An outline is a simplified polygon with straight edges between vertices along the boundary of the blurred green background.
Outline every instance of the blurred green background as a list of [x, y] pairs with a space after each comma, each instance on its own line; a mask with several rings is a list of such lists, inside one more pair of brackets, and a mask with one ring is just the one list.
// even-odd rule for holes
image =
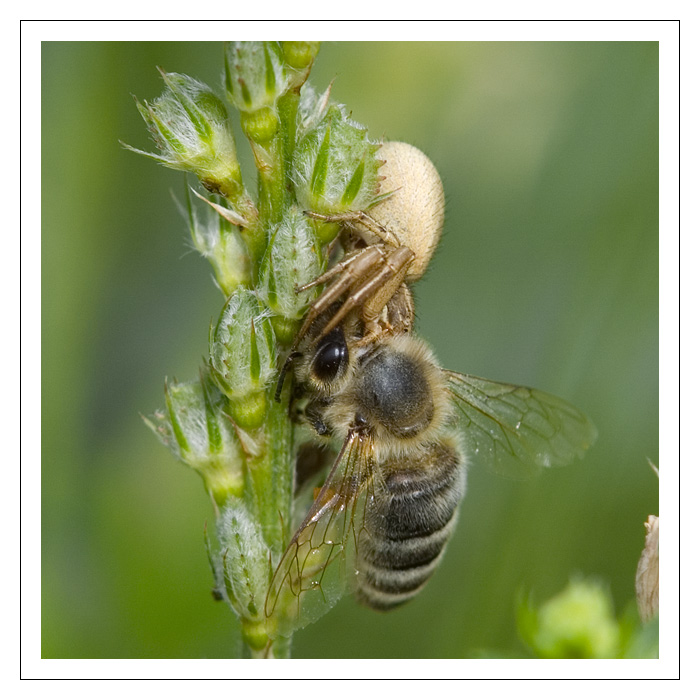
[[[417, 287], [418, 332], [431, 342], [444, 367], [536, 387], [564, 396], [591, 416], [601, 435], [585, 460], [527, 482], [512, 482], [473, 466], [459, 527], [432, 582], [410, 605], [386, 616], [362, 609], [348, 598], [321, 621], [295, 635], [295, 657], [460, 657], [483, 653], [523, 654], [514, 623], [517, 591], [531, 591], [540, 602], [560, 591], [574, 574], [596, 576], [609, 586], [619, 615], [631, 599], [647, 514], [658, 513], [658, 483], [646, 460], [658, 461], [658, 47], [657, 43], [576, 43], [324, 43], [310, 79], [321, 90], [335, 78], [333, 93], [375, 137], [412, 142], [430, 155], [442, 176], [448, 201], [445, 234], [430, 271]], [[206, 350], [208, 327], [224, 301], [212, 283], [208, 263], [188, 252], [186, 227], [170, 197], [182, 191], [183, 176], [120, 148], [118, 140], [152, 150], [130, 94], [151, 100], [162, 92], [156, 66], [194, 76], [222, 92], [223, 50], [219, 43], [85, 43], [42, 44], [42, 651], [44, 657], [226, 657], [232, 654], [235, 622], [226, 606], [213, 600], [202, 529], [213, 513], [200, 481], [155, 440], [138, 416], [163, 405], [163, 377], [192, 378]]]

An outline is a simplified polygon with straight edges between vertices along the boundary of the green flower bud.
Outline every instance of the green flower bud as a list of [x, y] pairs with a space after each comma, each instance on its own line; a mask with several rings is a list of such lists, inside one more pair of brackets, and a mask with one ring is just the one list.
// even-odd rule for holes
[[230, 501], [218, 521], [218, 537], [223, 546], [219, 562], [224, 591], [231, 606], [241, 619], [244, 639], [254, 649], [262, 649], [268, 640], [264, 627], [264, 606], [270, 574], [269, 568], [270, 552], [264, 540], [260, 526], [256, 519], [249, 511], [243, 500]]
[[236, 423], [247, 430], [262, 425], [266, 410], [265, 388], [277, 374], [274, 332], [270, 319], [255, 293], [239, 286], [228, 299], [215, 326], [210, 333], [210, 363], [214, 378], [221, 391], [229, 398], [232, 414]]
[[227, 42], [225, 52], [225, 85], [228, 98], [240, 112], [256, 112], [264, 107], [274, 107], [276, 101], [289, 87], [281, 48], [277, 42]]
[[281, 44], [284, 59], [288, 65], [297, 70], [309, 67], [313, 62], [320, 48], [320, 42], [306, 42], [284, 41]]
[[278, 129], [279, 125], [279, 120], [275, 111], [269, 107], [264, 107], [254, 112], [241, 112], [241, 125], [246, 136], [252, 141], [259, 144], [265, 144], [272, 140]]
[[214, 385], [208, 373], [203, 372], [199, 381], [165, 383], [166, 410], [156, 412], [150, 419], [144, 418], [145, 422], [178, 459], [194, 469], [201, 475], [206, 488], [217, 504], [223, 505], [230, 496], [241, 496], [244, 484], [243, 457], [241, 446], [233, 430], [230, 419], [225, 412], [227, 402]]
[[293, 209], [272, 231], [267, 250], [264, 256], [260, 271], [260, 295], [275, 315], [272, 320], [278, 340], [283, 343], [291, 343], [297, 329], [297, 321], [303, 317], [306, 309], [316, 293], [316, 289], [310, 289], [297, 294], [296, 288], [309, 282], [321, 273], [322, 259], [320, 246], [315, 238], [312, 223], [303, 213]]
[[162, 155], [145, 152], [125, 144], [128, 149], [152, 158], [171, 168], [194, 172], [208, 190], [236, 200], [243, 191], [240, 168], [237, 158], [234, 140], [230, 129], [225, 105], [206, 85], [185, 75], [161, 72], [167, 88], [162, 96], [151, 103], [136, 103]]
[[298, 90], [301, 85], [305, 83], [320, 47], [320, 42], [281, 42], [281, 46], [285, 62], [289, 68], [289, 76], [290, 88]]
[[223, 217], [218, 210], [211, 206], [195, 208], [193, 205], [188, 188], [186, 191], [186, 210], [191, 236], [195, 247], [213, 266], [217, 283], [227, 297], [241, 284], [248, 285], [251, 280], [251, 263], [248, 249], [240, 233], [239, 228]]
[[380, 145], [367, 139], [367, 130], [349, 119], [339, 105], [332, 105], [328, 109], [323, 119], [311, 127], [300, 140], [293, 156], [292, 179], [294, 183], [297, 199], [303, 208], [322, 214], [335, 214], [349, 211], [367, 209], [378, 201], [380, 159], [375, 156]]
[[599, 583], [588, 581], [572, 581], [565, 590], [547, 602], [537, 612], [525, 603], [519, 611], [519, 629], [522, 636], [541, 658], [616, 658], [620, 650], [620, 628], [614, 616], [610, 594]]

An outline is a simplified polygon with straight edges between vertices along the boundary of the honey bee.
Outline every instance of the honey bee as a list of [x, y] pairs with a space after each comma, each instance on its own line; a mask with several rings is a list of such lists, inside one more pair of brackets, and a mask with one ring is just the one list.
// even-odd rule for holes
[[423, 588], [438, 565], [456, 525], [459, 506], [466, 491], [467, 456], [512, 476], [527, 476], [547, 466], [565, 465], [583, 454], [596, 438], [596, 429], [580, 411], [561, 399], [540, 391], [441, 369], [428, 345], [413, 334], [414, 306], [410, 285], [424, 274], [441, 234], [444, 216], [444, 197], [439, 175], [427, 157], [409, 144], [386, 143], [383, 193], [393, 193], [368, 214], [362, 211], [326, 217], [308, 212], [313, 218], [348, 223], [340, 238], [346, 258], [298, 291], [320, 284], [328, 285], [310, 308], [281, 372], [277, 394], [279, 399], [286, 370], [294, 359], [298, 392], [307, 400], [304, 416], [319, 438], [340, 446], [324, 482], [276, 568], [264, 603], [270, 637], [287, 636], [323, 615], [349, 587], [360, 602], [376, 610], [389, 610], [410, 600]]
[[311, 322], [295, 367], [296, 380], [308, 400], [305, 417], [317, 435], [341, 445], [330, 472], [278, 565], [267, 594], [265, 606], [271, 636], [288, 635], [324, 614], [349, 587], [361, 603], [378, 610], [388, 610], [410, 600], [422, 589], [438, 565], [457, 521], [458, 509], [466, 489], [466, 467], [471, 458], [503, 472], [522, 477], [548, 466], [565, 465], [583, 454], [596, 438], [596, 429], [583, 414], [563, 400], [537, 390], [442, 370], [425, 342], [410, 333], [383, 333], [368, 342], [360, 313], [348, 314], [342, 322], [323, 332], [343, 302], [338, 301]]

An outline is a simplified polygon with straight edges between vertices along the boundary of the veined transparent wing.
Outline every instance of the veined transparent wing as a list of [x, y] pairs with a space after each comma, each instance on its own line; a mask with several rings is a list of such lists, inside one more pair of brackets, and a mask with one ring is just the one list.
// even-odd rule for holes
[[521, 478], [537, 473], [542, 467], [561, 466], [571, 463], [576, 457], [582, 457], [587, 448], [591, 446], [597, 437], [597, 430], [586, 416], [564, 400], [536, 389], [491, 381], [477, 377], [444, 370], [448, 388], [452, 394], [467, 443], [468, 455], [502, 473]]
[[272, 637], [289, 635], [320, 617], [338, 602], [347, 588], [354, 573], [355, 555], [364, 519], [367, 494], [372, 488], [372, 446], [367, 437], [357, 432], [350, 432], [325, 482], [301, 525], [294, 535], [275, 572], [266, 597], [265, 610], [268, 632]]

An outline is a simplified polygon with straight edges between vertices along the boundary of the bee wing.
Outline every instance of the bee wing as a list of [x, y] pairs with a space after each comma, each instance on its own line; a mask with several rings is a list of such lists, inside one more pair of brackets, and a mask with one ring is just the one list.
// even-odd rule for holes
[[266, 596], [265, 609], [268, 631], [271, 636], [286, 636], [316, 620], [336, 604], [345, 591], [354, 570], [355, 551], [363, 522], [367, 490], [371, 483], [371, 445], [366, 437], [351, 430], [324, 484], [301, 525], [294, 535], [275, 572]]
[[597, 430], [585, 415], [564, 400], [536, 389], [491, 381], [477, 377], [444, 370], [448, 387], [456, 404], [471, 454], [497, 471], [520, 478], [537, 473], [542, 467], [561, 466], [571, 463], [575, 457], [582, 457], [585, 451], [597, 438]]

